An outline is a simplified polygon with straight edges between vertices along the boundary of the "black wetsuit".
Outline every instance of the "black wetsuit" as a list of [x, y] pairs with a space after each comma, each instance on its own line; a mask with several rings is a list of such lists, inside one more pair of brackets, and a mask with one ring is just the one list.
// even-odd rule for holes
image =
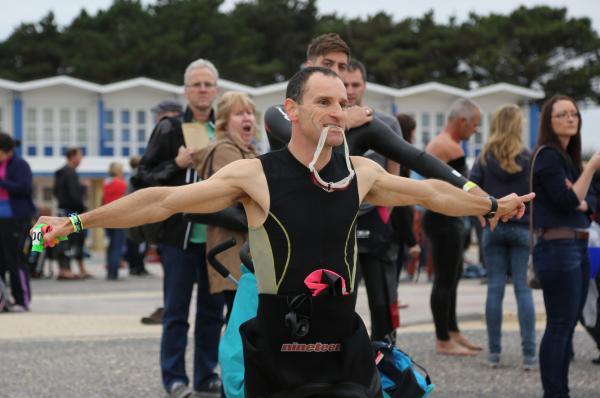
[[[456, 311], [457, 288], [463, 269], [463, 252], [465, 236], [463, 220], [459, 217], [451, 217], [431, 211], [426, 211], [422, 222], [424, 230], [431, 243], [432, 259], [434, 270], [434, 281], [432, 286], [430, 303], [435, 325], [437, 340], [446, 341], [450, 339], [449, 332], [459, 332]], [[447, 163], [463, 175], [468, 174], [465, 156], [453, 160]]]
[[[415, 147], [393, 132], [390, 127], [376, 117], [372, 121], [362, 126], [350, 129], [347, 134], [348, 147], [350, 155], [363, 155], [369, 148], [388, 159], [414, 170], [424, 177], [439, 179], [461, 188], [468, 180], [448, 165], [436, 158]], [[272, 150], [279, 149], [288, 143], [291, 137], [291, 124], [281, 106], [271, 106], [265, 113], [264, 121], [268, 139]], [[343, 152], [343, 146], [338, 146], [334, 150]]]
[[[329, 193], [313, 183], [310, 171], [285, 148], [260, 156], [269, 191], [270, 203], [268, 218], [260, 228], [250, 228], [249, 237], [259, 294], [257, 317], [245, 323], [240, 328], [244, 349], [246, 397], [292, 397], [301, 396], [344, 397], [380, 397], [381, 390], [368, 335], [360, 317], [354, 311], [356, 299], [353, 291], [347, 295], [329, 295], [312, 297], [304, 282], [307, 275], [316, 269], [329, 269], [344, 277], [346, 288], [352, 290], [355, 273], [355, 232], [359, 201], [356, 177], [347, 189]], [[348, 175], [343, 155], [334, 153], [330, 162], [319, 173], [327, 181], [336, 181]], [[298, 320], [309, 325], [305, 335], [295, 328]]]

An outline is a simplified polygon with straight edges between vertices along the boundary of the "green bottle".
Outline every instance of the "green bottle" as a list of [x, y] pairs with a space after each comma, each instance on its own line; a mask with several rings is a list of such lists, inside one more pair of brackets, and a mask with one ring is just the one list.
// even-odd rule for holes
[[[32, 252], [42, 252], [44, 249], [44, 234], [46, 231], [47, 224], [39, 224], [34, 226], [32, 232], [31, 236]], [[64, 241], [68, 239], [67, 237], [58, 237], [57, 240], [60, 241]]]

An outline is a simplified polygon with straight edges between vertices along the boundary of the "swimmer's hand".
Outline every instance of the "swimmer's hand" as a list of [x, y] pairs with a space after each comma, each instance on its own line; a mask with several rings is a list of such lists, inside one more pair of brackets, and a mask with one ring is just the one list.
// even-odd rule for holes
[[359, 106], [353, 106], [348, 108], [347, 115], [348, 115], [347, 120], [348, 128], [354, 128], [359, 127], [363, 125], [372, 121], [373, 119], [373, 111], [371, 108]]
[[[44, 244], [45, 247], [54, 247], [58, 242], [74, 232], [73, 226], [68, 217], [53, 217], [43, 216], [38, 219], [34, 225], [46, 224], [49, 228], [47, 228], [43, 236]], [[30, 236], [34, 231], [35, 225], [30, 231]]]
[[518, 219], [524, 215], [525, 209], [525, 204], [535, 198], [535, 193], [531, 192], [530, 193], [520, 196], [513, 193], [499, 199], [498, 200], [498, 209], [495, 217], [489, 220], [490, 227], [493, 231], [499, 221], [507, 222], [509, 220], [514, 217]]

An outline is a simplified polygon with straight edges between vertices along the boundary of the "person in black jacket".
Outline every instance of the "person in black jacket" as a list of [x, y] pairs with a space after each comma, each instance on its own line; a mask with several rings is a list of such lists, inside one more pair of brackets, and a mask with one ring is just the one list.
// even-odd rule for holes
[[540, 374], [545, 397], [569, 397], [568, 378], [572, 352], [572, 340], [576, 324], [580, 318], [587, 294], [589, 283], [590, 264], [588, 254], [588, 229], [591, 221], [591, 210], [595, 208], [596, 197], [590, 187], [593, 175], [600, 167], [600, 151], [596, 152], [584, 166], [581, 162], [581, 115], [574, 99], [568, 96], [556, 95], [546, 101], [541, 108], [537, 147], [538, 154], [533, 165], [533, 190], [537, 193], [532, 212], [532, 221], [536, 240], [533, 250], [533, 264], [543, 292], [547, 320], [539, 351]]
[[7, 133], [0, 132], [0, 279], [5, 282], [6, 272], [10, 274], [10, 284], [14, 303], [9, 303], [8, 310], [28, 310], [31, 297], [30, 278], [23, 252], [27, 231], [35, 212], [35, 208], [32, 199], [32, 173], [28, 163], [14, 152], [15, 142]]
[[[358, 285], [361, 275], [364, 280], [369, 306], [371, 318], [371, 339], [395, 342], [396, 338], [396, 329], [399, 325], [399, 320], [397, 296], [397, 280], [395, 262], [398, 249], [396, 240], [392, 239], [392, 227], [390, 221], [390, 208], [374, 206], [364, 202], [360, 207], [359, 215], [357, 219], [357, 245], [359, 256], [358, 276], [355, 281]], [[363, 101], [366, 88], [366, 69], [362, 63], [356, 60], [351, 60], [348, 64], [347, 70], [343, 78], [347, 93], [350, 106], [364, 107]], [[398, 164], [386, 158], [377, 152], [370, 150], [364, 155], [377, 163], [393, 175], [399, 175], [400, 168]], [[400, 126], [395, 117], [378, 112], [374, 112], [374, 117], [382, 121], [389, 126], [391, 134], [401, 135]]]
[[[67, 149], [65, 153], [67, 161], [63, 167], [55, 172], [53, 192], [58, 204], [58, 212], [59, 216], [64, 216], [73, 213], [83, 213], [86, 209], [84, 202], [86, 191], [86, 186], [81, 184], [76, 169], [80, 164], [83, 157], [82, 152], [80, 148], [73, 147]], [[57, 253], [59, 265], [59, 269], [58, 280], [76, 280], [89, 278], [91, 275], [86, 272], [84, 261], [84, 252], [85, 234], [79, 234], [66, 241], [61, 243], [57, 248]], [[79, 271], [79, 275], [73, 274], [70, 267], [70, 262], [72, 258], [78, 260]]]
[[[194, 341], [193, 391], [205, 394], [218, 394], [221, 387], [220, 380], [215, 371], [218, 358], [217, 352], [223, 320], [224, 297], [220, 294], [210, 295], [205, 257], [206, 241], [205, 226], [185, 221], [180, 214], [175, 214], [163, 222], [157, 236], [164, 273], [163, 293], [164, 297], [163, 328], [161, 342], [160, 360], [163, 386], [169, 395], [175, 397], [186, 397], [193, 393], [188, 386], [190, 382], [185, 369], [185, 355], [189, 325], [188, 320], [189, 310], [194, 284], [198, 284]], [[152, 134], [136, 173], [130, 180], [135, 189], [163, 186], [177, 186], [195, 183], [200, 179], [193, 167], [192, 156], [194, 149], [186, 147], [183, 130], [193, 124], [201, 125], [206, 131], [210, 138], [214, 137], [214, 115], [212, 104], [218, 92], [217, 86], [218, 72], [212, 63], [201, 58], [189, 64], [184, 75], [185, 93], [188, 104], [182, 117], [165, 117], [158, 122]], [[193, 134], [199, 134], [199, 129], [192, 129]]]

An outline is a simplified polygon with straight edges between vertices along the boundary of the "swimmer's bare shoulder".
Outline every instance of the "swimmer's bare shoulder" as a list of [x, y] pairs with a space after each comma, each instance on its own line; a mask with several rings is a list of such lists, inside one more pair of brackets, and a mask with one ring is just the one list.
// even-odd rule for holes
[[236, 189], [240, 193], [236, 200], [244, 205], [248, 218], [248, 222], [251, 227], [256, 227], [262, 225], [269, 211], [269, 194], [267, 182], [260, 159], [242, 159], [231, 163], [218, 171], [212, 178], [216, 178], [224, 184]]

